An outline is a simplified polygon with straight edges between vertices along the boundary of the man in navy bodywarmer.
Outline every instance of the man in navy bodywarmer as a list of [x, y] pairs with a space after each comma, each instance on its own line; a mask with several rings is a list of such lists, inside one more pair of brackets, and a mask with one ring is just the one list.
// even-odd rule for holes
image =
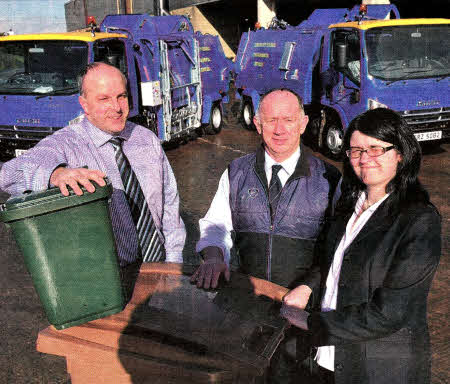
[[[308, 122], [301, 98], [293, 91], [286, 89], [275, 89], [262, 96], [254, 120], [258, 132], [262, 138], [263, 144], [256, 152], [234, 160], [221, 177], [217, 192], [205, 217], [200, 220], [200, 239], [197, 244], [197, 250], [204, 260], [190, 280], [202, 288], [216, 288], [222, 274], [227, 281], [230, 277], [230, 248], [236, 249], [238, 271], [290, 288], [296, 287], [296, 282], [301, 280], [311, 266], [315, 242], [327, 218], [331, 213], [340, 176], [340, 172], [333, 166], [313, 156], [300, 142]], [[290, 382], [295, 375], [295, 358], [286, 346], [281, 347], [272, 362], [271, 383]]]

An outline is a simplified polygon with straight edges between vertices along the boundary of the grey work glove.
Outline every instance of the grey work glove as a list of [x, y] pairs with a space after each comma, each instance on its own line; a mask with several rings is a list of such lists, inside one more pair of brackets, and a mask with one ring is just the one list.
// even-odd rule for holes
[[283, 302], [280, 312], [281, 316], [287, 320], [293, 325], [303, 330], [308, 331], [308, 326], [307, 321], [310, 313], [306, 311], [297, 307], [291, 306]]
[[230, 271], [228, 265], [224, 261], [222, 250], [217, 247], [207, 247], [201, 251], [204, 260], [195, 272], [190, 279], [191, 283], [196, 283], [198, 288], [211, 289], [217, 288], [220, 276], [222, 272], [226, 281], [230, 281]]

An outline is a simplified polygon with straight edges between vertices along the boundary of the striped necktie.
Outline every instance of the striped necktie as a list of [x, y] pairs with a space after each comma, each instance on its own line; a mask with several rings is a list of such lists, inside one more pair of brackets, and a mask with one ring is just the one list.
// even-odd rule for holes
[[137, 178], [129, 162], [122, 149], [122, 144], [123, 138], [115, 137], [109, 140], [114, 149], [116, 162], [121, 176], [124, 187], [124, 191], [128, 202], [133, 220], [136, 226], [137, 233], [142, 256], [144, 262], [156, 262], [161, 260], [165, 252], [159, 237], [150, 211]]
[[271, 220], [273, 224], [273, 222], [276, 210], [282, 189], [282, 185], [280, 180], [278, 176], [278, 172], [282, 169], [281, 165], [276, 164], [272, 166], [272, 175], [269, 186], [269, 200], [271, 215]]

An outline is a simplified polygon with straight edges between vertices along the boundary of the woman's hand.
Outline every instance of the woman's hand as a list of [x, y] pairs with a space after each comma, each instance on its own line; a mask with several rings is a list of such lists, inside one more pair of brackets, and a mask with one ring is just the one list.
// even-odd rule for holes
[[294, 307], [301, 309], [305, 309], [312, 291], [311, 288], [306, 285], [301, 285], [296, 288], [288, 292], [283, 298], [283, 303], [289, 306]]

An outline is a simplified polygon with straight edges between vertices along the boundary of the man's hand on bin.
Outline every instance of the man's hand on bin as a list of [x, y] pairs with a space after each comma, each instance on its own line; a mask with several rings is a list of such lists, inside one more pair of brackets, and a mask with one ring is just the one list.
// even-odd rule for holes
[[105, 186], [106, 184], [104, 179], [106, 175], [103, 171], [84, 168], [73, 168], [57, 167], [50, 176], [50, 184], [60, 188], [62, 194], [65, 196], [69, 196], [68, 186], [71, 187], [75, 194], [79, 196], [83, 194], [80, 185], [86, 188], [87, 192], [93, 193], [95, 190], [95, 186], [90, 182], [92, 181], [96, 182], [100, 186]]
[[192, 276], [190, 282], [196, 284], [198, 288], [211, 289], [217, 288], [220, 276], [222, 272], [226, 281], [230, 281], [230, 271], [228, 265], [224, 261], [224, 257], [220, 248], [211, 246], [205, 248], [200, 252], [203, 258], [203, 262]]

